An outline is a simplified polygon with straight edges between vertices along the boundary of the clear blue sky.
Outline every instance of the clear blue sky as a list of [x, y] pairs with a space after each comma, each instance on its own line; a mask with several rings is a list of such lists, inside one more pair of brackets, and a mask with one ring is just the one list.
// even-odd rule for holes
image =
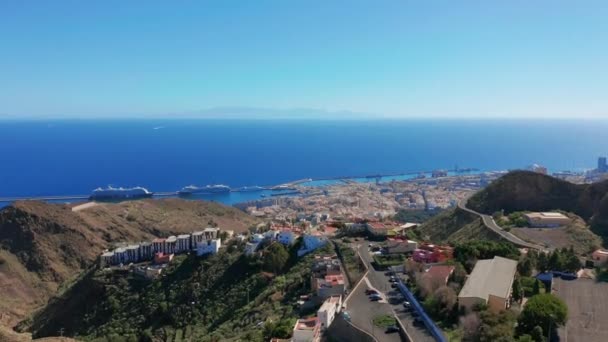
[[0, 114], [19, 116], [112, 116], [128, 114], [158, 114], [194, 111], [212, 107], [239, 106], [278, 108], [313, 108], [374, 113], [381, 116], [424, 117], [608, 117], [608, 1], [422, 1], [185, 1], [40, 1], [2, 0], [0, 4]]

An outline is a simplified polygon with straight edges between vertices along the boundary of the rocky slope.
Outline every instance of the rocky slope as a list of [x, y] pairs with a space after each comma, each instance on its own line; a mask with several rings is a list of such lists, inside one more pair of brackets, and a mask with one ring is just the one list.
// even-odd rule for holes
[[31, 201], [18, 202], [0, 210], [0, 323], [5, 326], [12, 326], [42, 305], [71, 279], [91, 265], [99, 254], [113, 242], [133, 242], [149, 240], [155, 237], [188, 232], [214, 225], [240, 232], [257, 223], [256, 219], [234, 208], [215, 203], [199, 201], [186, 201], [177, 199], [132, 201], [114, 204], [101, 204], [77, 211], [72, 211], [72, 206]]

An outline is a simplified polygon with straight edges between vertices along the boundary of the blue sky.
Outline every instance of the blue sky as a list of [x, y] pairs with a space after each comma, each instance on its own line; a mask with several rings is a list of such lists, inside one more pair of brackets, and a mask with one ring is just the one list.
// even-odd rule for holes
[[604, 1], [315, 1], [37, 1], [5, 0], [0, 3], [0, 113], [19, 117], [44, 116], [108, 117], [126, 115], [166, 115], [189, 112], [215, 107], [312, 108], [370, 113], [377, 117], [608, 117], [608, 3]]

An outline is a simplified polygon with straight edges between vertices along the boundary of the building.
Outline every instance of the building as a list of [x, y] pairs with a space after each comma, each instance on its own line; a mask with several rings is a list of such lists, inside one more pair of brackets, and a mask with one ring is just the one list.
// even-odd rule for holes
[[322, 278], [315, 278], [316, 286], [316, 292], [319, 297], [324, 298], [328, 298], [332, 296], [340, 296], [344, 294], [345, 288], [345, 283], [344, 278], [342, 274], [336, 275], [327, 275]]
[[448, 176], [448, 172], [445, 170], [433, 170], [431, 176], [433, 178], [437, 178], [444, 177]]
[[214, 240], [219, 238], [219, 234], [220, 228], [214, 227], [208, 227], [210, 228], [205, 228], [203, 231], [204, 239], [207, 240]]
[[453, 248], [449, 246], [443, 246], [431, 244], [421, 244], [418, 249], [416, 249], [412, 255], [413, 260], [417, 262], [424, 263], [433, 263], [444, 262], [453, 258]]
[[162, 252], [159, 252], [154, 255], [154, 263], [157, 264], [163, 264], [170, 263], [172, 260], [174, 256], [174, 254], [166, 254]]
[[317, 312], [317, 317], [319, 321], [321, 331], [327, 329], [331, 324], [335, 318], [336, 314], [340, 312], [342, 304], [342, 296], [332, 296], [325, 300], [325, 301]]
[[202, 242], [205, 240], [203, 231], [198, 231], [191, 234], [191, 248], [194, 249], [195, 249], [197, 244]]
[[368, 222], [365, 227], [370, 234], [378, 236], [386, 236], [391, 228], [380, 222]]
[[150, 260], [152, 259], [154, 254], [153, 249], [152, 243], [150, 242], [142, 242], [139, 246], [139, 251], [140, 259], [143, 260]]
[[258, 248], [260, 243], [258, 242], [247, 242], [245, 248], [245, 254], [248, 255], [252, 255], [256, 252]]
[[411, 253], [415, 251], [418, 247], [418, 243], [416, 241], [408, 240], [389, 239], [386, 246], [387, 254], [400, 254]]
[[478, 260], [473, 270], [459, 294], [458, 298], [460, 306], [472, 311], [475, 305], [482, 304], [487, 304], [489, 309], [493, 312], [497, 313], [502, 310], [507, 309], [510, 305], [511, 289], [517, 266], [517, 261], [496, 256], [492, 259]]
[[608, 168], [607, 159], [606, 157], [600, 157], [598, 158], [597, 171], [602, 173], [607, 172], [608, 172]]
[[175, 236], [169, 236], [165, 241], [165, 253], [168, 254], [173, 254], [176, 252], [177, 242], [177, 237]]
[[292, 337], [292, 342], [320, 342], [321, 338], [320, 330], [320, 326], [318, 318], [314, 317], [315, 318], [301, 319], [297, 320], [294, 327]]
[[529, 166], [528, 165], [527, 170], [538, 173], [547, 175], [548, 171], [547, 168], [538, 164], [533, 164]]
[[327, 239], [322, 235], [318, 233], [314, 234], [303, 234], [303, 245], [297, 253], [299, 257], [311, 252], [323, 246], [327, 243]]
[[449, 278], [454, 271], [455, 267], [448, 265], [435, 265], [428, 268], [424, 274], [423, 273], [423, 278], [429, 279], [429, 281], [433, 284], [447, 285]]
[[208, 240], [198, 244], [197, 245], [196, 247], [197, 255], [200, 256], [208, 254], [216, 254], [221, 246], [221, 240], [219, 239], [216, 239], [212, 240]]
[[557, 227], [566, 225], [571, 222], [570, 218], [560, 213], [554, 212], [533, 212], [524, 214], [524, 216], [528, 222], [531, 227]]
[[605, 264], [608, 260], [608, 250], [600, 249], [598, 249], [592, 253], [592, 258], [594, 262], [595, 265], [597, 266]]
[[177, 236], [176, 246], [175, 253], [181, 253], [189, 251], [191, 248], [191, 236], [188, 234], [183, 234]]
[[290, 229], [283, 229], [278, 233], [277, 238], [276, 238], [278, 242], [284, 245], [288, 246], [294, 243], [296, 236], [292, 230]]
[[125, 248], [126, 249], [127, 259], [128, 262], [137, 262], [140, 260], [139, 253], [139, 245], [130, 245]]
[[313, 261], [312, 270], [313, 276], [318, 278], [322, 278], [328, 275], [337, 275], [341, 274], [341, 264], [339, 260], [336, 255], [326, 255], [322, 256], [318, 254]]
[[157, 253], [165, 253], [166, 251], [165, 244], [165, 240], [167, 239], [161, 238], [155, 238], [152, 242], [152, 251], [154, 254]]
[[109, 252], [104, 252], [100, 257], [100, 267], [106, 267], [106, 266], [114, 264], [115, 253], [111, 251], [107, 251]]
[[114, 260], [113, 260], [115, 264], [123, 264], [127, 262], [128, 262], [128, 258], [126, 248], [122, 248], [122, 247], [114, 250], [114, 254], [115, 254]]

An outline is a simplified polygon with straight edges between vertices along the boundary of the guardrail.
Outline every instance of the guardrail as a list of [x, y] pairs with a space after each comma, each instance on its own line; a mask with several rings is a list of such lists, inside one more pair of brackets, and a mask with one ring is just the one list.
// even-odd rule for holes
[[397, 285], [400, 291], [418, 313], [420, 317], [424, 323], [426, 327], [435, 340], [439, 342], [447, 342], [447, 340], [441, 331], [430, 318], [426, 313], [421, 305], [410, 290], [406, 287], [399, 278]]

